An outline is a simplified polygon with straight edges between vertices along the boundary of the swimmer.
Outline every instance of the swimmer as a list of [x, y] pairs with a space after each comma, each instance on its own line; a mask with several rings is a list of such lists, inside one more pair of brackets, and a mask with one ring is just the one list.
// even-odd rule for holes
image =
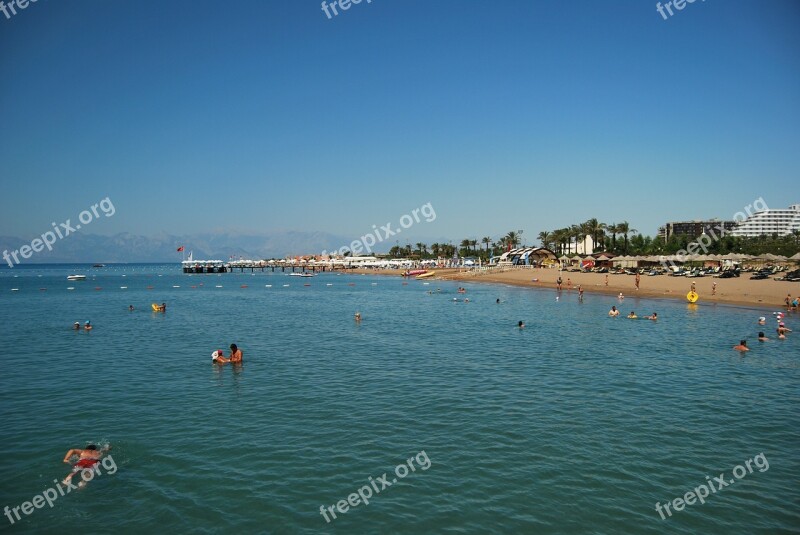
[[218, 359], [223, 358], [224, 358], [224, 354], [223, 350], [215, 350], [212, 354], [212, 363], [221, 363], [223, 362], [218, 362]]
[[631, 311], [627, 318], [632, 319], [637, 319], [638, 317], [635, 313], [634, 311]]
[[646, 316], [643, 318], [655, 321], [658, 319], [657, 314], [655, 311], [653, 314], [649, 316]]
[[740, 340], [740, 341], [739, 345], [735, 346], [733, 346], [733, 349], [743, 352], [749, 351], [749, 349], [746, 344], [747, 344], [746, 340]]
[[65, 478], [62, 482], [65, 485], [70, 485], [71, 479], [78, 473], [86, 469], [90, 469], [100, 462], [102, 455], [107, 451], [111, 449], [110, 446], [106, 446], [102, 449], [98, 449], [94, 444], [90, 444], [84, 449], [70, 449], [64, 457], [63, 462], [68, 463], [73, 456], [78, 456], [79, 460], [74, 464], [72, 470]]
[[766, 319], [763, 315], [762, 317], [759, 317], [758, 322], [759, 325], [765, 325], [766, 323]]
[[214, 362], [221, 363], [228, 363], [241, 364], [243, 355], [242, 351], [238, 349], [237, 344], [230, 344], [231, 355], [227, 358], [223, 356], [222, 351], [218, 351], [219, 354]]
[[469, 298], [465, 298], [464, 301], [465, 303], [469, 303]]
[[166, 312], [167, 305], [165, 304], [167, 303], [162, 303], [159, 309], [162, 312]]
[[616, 306], [612, 306], [610, 311], [608, 312], [608, 316], [612, 317], [616, 317], [619, 316], [620, 311], [616, 309]]
[[81, 326], [80, 327], [80, 322], [78, 322], [76, 321], [73, 325], [73, 330], [80, 330]]
[[354, 319], [357, 323], [362, 321], [362, 317], [360, 313], [361, 312], [356, 312], [354, 315]]
[[93, 330], [91, 329], [93, 328], [90, 322], [90, 321], [87, 320], [85, 323], [84, 328], [85, 331]]
[[583, 300], [583, 296], [584, 290], [583, 290], [581, 285], [578, 285], [579, 300]]
[[131, 303], [131, 305], [129, 305], [129, 311], [134, 311], [134, 307]]
[[500, 299], [498, 297], [496, 300], [497, 305], [498, 304], [500, 303]]
[[759, 332], [758, 335], [758, 341], [762, 342], [770, 340], [765, 336], [765, 333], [763, 332]]
[[618, 296], [619, 301], [620, 300], [624, 300], [624, 296], [622, 292], [620, 292]]
[[521, 319], [518, 323], [518, 328], [522, 329], [523, 327], [524, 329], [525, 325], [523, 321]]

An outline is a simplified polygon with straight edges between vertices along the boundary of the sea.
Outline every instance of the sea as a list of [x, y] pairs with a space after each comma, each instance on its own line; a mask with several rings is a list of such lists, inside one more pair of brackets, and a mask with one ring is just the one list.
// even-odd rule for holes
[[[800, 533], [800, 322], [795, 312], [784, 319], [795, 332], [776, 340], [776, 310], [688, 303], [683, 301], [584, 294], [488, 284], [332, 273], [302, 279], [279, 271], [185, 275], [178, 264], [52, 265], [0, 268], [3, 362], [0, 391], [4, 454], [0, 460], [2, 533], [195, 533], [692, 534], [707, 533], [777, 534]], [[103, 465], [74, 477], [75, 489], [58, 483], [72, 470], [63, 455], [90, 443], [110, 447]], [[243, 366], [212, 364], [211, 352], [235, 344], [243, 351]], [[658, 312], [658, 321], [607, 317], [611, 305], [642, 315]], [[731, 347], [746, 338], [752, 351], [742, 354]], [[152, 303], [167, 303], [165, 313], [152, 311]], [[67, 281], [69, 274], [86, 274], [86, 281]], [[88, 321], [92, 331], [71, 329]], [[757, 342], [760, 329], [771, 339]]]

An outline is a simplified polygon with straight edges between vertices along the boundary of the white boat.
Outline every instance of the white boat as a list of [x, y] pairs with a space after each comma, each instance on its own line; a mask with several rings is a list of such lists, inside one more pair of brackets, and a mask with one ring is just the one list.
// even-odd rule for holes
[[309, 273], [290, 273], [289, 276], [308, 277], [314, 277], [314, 275]]
[[81, 281], [86, 280], [86, 275], [78, 275], [72, 274], [74, 275], [69, 275], [66, 280], [75, 281]]

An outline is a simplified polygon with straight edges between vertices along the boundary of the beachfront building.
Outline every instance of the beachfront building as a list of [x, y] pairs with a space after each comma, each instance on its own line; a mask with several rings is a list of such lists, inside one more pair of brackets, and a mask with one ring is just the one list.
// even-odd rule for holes
[[732, 232], [736, 225], [736, 221], [724, 221], [717, 219], [703, 220], [670, 222], [659, 228], [658, 236], [666, 242], [670, 240], [673, 236], [684, 236], [690, 240], [694, 240], [704, 234], [711, 236], [721, 236]]
[[525, 247], [510, 250], [502, 254], [498, 260], [498, 265], [524, 265], [539, 266], [544, 264], [557, 263], [557, 257], [554, 252], [548, 249], [540, 247]]
[[590, 255], [594, 253], [594, 240], [592, 235], [588, 234], [579, 239], [573, 238], [568, 241], [563, 249], [562, 254], [567, 254]]
[[780, 236], [788, 235], [794, 232], [800, 232], [800, 204], [795, 204], [786, 209], [768, 209], [752, 214], [736, 226], [730, 234], [741, 237], [749, 237], [770, 236], [774, 234]]

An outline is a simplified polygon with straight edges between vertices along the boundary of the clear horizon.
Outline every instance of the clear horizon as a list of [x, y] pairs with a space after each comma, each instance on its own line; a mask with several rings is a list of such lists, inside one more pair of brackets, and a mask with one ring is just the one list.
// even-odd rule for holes
[[169, 3], [137, 2], [32, 3], [9, 18], [0, 13], [0, 124], [1, 236], [37, 236], [108, 196], [116, 208], [113, 217], [99, 217], [82, 231], [89, 234], [184, 235], [230, 228], [240, 232], [322, 231], [355, 239], [428, 203], [436, 208], [436, 221], [415, 224], [404, 233], [412, 243], [438, 236], [479, 239], [523, 228], [525, 243], [538, 245], [537, 234], [595, 218], [608, 224], [624, 221], [650, 237], [667, 221], [729, 219], [761, 196], [771, 208], [786, 208], [800, 199], [797, 176], [800, 139], [800, 3], [696, 2], [664, 20], [653, 2], [481, 3], [372, 0], [328, 18], [318, 1], [239, 2], [230, 6], [181, 0]]

